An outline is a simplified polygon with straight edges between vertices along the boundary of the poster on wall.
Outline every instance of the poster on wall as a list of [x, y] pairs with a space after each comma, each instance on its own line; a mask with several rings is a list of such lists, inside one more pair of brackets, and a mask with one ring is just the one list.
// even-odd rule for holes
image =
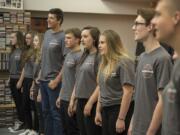
[[22, 10], [23, 8], [23, 0], [0, 0], [0, 8], [14, 9], [18, 9]]

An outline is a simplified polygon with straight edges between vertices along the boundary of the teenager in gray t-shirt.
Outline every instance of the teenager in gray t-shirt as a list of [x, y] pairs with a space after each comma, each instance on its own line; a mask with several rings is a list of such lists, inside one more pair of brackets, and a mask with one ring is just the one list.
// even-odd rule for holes
[[57, 107], [61, 109], [62, 123], [64, 128], [65, 134], [70, 135], [78, 135], [80, 134], [77, 126], [76, 116], [75, 115], [71, 113], [73, 115], [69, 115], [70, 113], [68, 114], [70, 100], [74, 87], [76, 78], [76, 74], [77, 66], [81, 57], [82, 53], [80, 47], [81, 31], [77, 28], [70, 28], [65, 31], [65, 44], [68, 49], [70, 49], [70, 51], [67, 55], [64, 62], [63, 66], [62, 75], [62, 86], [59, 97], [56, 102]]
[[149, 53], [143, 53], [140, 57], [140, 58], [137, 69], [136, 76], [135, 97], [135, 106], [133, 118], [134, 132], [135, 135], [140, 133], [144, 135], [147, 131], [153, 116], [153, 113], [157, 104], [158, 100], [158, 92], [159, 90], [163, 90], [168, 83], [170, 78], [171, 68], [172, 66], [171, 59], [167, 52], [161, 47], [160, 47], [155, 50]]
[[17, 116], [17, 121], [13, 124], [16, 124], [12, 126], [15, 126], [10, 128], [14, 131], [17, 131], [23, 128], [24, 116], [22, 109], [22, 94], [20, 89], [17, 89], [16, 85], [19, 79], [21, 72], [21, 66], [19, 65], [23, 64], [21, 62], [22, 49], [24, 46], [24, 40], [23, 33], [18, 31], [17, 32], [13, 32], [11, 35], [11, 43], [12, 49], [10, 54], [9, 63], [9, 71], [10, 77], [9, 84], [12, 96], [16, 106]]
[[62, 10], [58, 8], [54, 8], [49, 10], [47, 22], [48, 22], [48, 26], [50, 29], [46, 31], [45, 35], [44, 36], [44, 40], [42, 46], [42, 51], [41, 68], [40, 87], [42, 98], [42, 109], [44, 116], [45, 129], [45, 133], [43, 134], [50, 135], [63, 135], [63, 128], [62, 123], [61, 116], [56, 106], [56, 101], [59, 95], [59, 94], [61, 87], [62, 72], [61, 71], [64, 60], [64, 59], [66, 52], [64, 41], [65, 35], [63, 31], [61, 29], [61, 25], [63, 21], [64, 16]]
[[[134, 37], [136, 41], [142, 41], [145, 48], [145, 51], [140, 57], [137, 68], [136, 76], [135, 81], [136, 79], [135, 88], [135, 104], [133, 117], [131, 121], [131, 124], [130, 129], [132, 129], [132, 135], [144, 135], [148, 134], [153, 130], [154, 130], [151, 123], [153, 123], [156, 113], [160, 104], [161, 95], [163, 90], [168, 83], [170, 78], [172, 64], [171, 59], [169, 55], [165, 50], [165, 49], [161, 47], [155, 36], [154, 31], [155, 33], [154, 27], [152, 27], [151, 20], [154, 16], [156, 12], [152, 9], [139, 9], [137, 13], [138, 13], [138, 15], [132, 28], [134, 32], [135, 37]], [[160, 135], [160, 128], [157, 133], [157, 135]]]
[[180, 60], [178, 59], [175, 64], [172, 74], [172, 77], [170, 82], [167, 86], [163, 94], [163, 113], [162, 130], [162, 134], [165, 135], [176, 135], [180, 134], [180, 99], [180, 64]]
[[[33, 33], [29, 32], [27, 32], [25, 36], [26, 48], [26, 49], [23, 55], [23, 59], [24, 65], [22, 66], [24, 66], [22, 71], [21, 76], [17, 84], [17, 88], [18, 86], [20, 89], [21, 85], [23, 87], [22, 91], [23, 97], [22, 101], [23, 106], [22, 106], [25, 117], [24, 124], [25, 122], [25, 127], [23, 127], [27, 130], [24, 132], [29, 131], [29, 133], [31, 129], [37, 128], [38, 127], [34, 127], [31, 111], [32, 111], [32, 108], [35, 108], [35, 104], [30, 103], [35, 101], [31, 101], [30, 96], [30, 90], [33, 80], [33, 74], [34, 58], [33, 53], [34, 55], [33, 44]], [[36, 114], [35, 112], [34, 114]]]
[[77, 72], [76, 76], [75, 89], [75, 96], [77, 100], [77, 106], [76, 111], [78, 126], [80, 130], [80, 134], [85, 135], [100, 135], [101, 131], [100, 127], [96, 126], [94, 122], [95, 114], [95, 108], [98, 97], [98, 92], [96, 89], [97, 84], [96, 81], [97, 74], [98, 60], [98, 55], [97, 51], [99, 34], [100, 34], [99, 30], [95, 27], [88, 26], [83, 29], [81, 35], [81, 42], [85, 49], [84, 53], [83, 53], [79, 63]]
[[131, 104], [134, 85], [134, 74], [135, 76], [134, 68], [134, 64], [132, 60], [130, 60], [130, 59], [124, 50], [119, 36], [115, 31], [111, 30], [105, 30], [101, 35], [99, 41], [99, 47], [100, 53], [102, 56], [102, 61], [100, 65], [98, 77], [98, 83], [100, 91], [99, 100], [98, 105], [96, 111], [96, 116], [95, 121], [97, 125], [102, 125], [102, 129], [103, 135], [112, 135], [123, 134], [127, 134], [127, 132], [133, 111], [133, 104]]
[[[175, 60], [175, 63], [170, 82], [166, 88], [163, 94], [162, 106], [160, 106], [160, 112], [157, 113], [157, 115], [163, 116], [162, 127], [162, 134], [165, 135], [179, 135], [180, 133], [180, 82], [180, 62], [179, 58], [180, 52], [180, 46], [179, 48], [180, 42], [180, 36], [179, 38], [180, 32], [180, 1], [178, 0], [162, 0], [158, 2], [156, 9], [156, 15], [152, 21], [156, 29], [157, 29], [156, 36], [158, 40], [163, 41], [170, 45], [175, 51], [178, 55], [177, 62]], [[158, 123], [157, 121], [155, 124]]]

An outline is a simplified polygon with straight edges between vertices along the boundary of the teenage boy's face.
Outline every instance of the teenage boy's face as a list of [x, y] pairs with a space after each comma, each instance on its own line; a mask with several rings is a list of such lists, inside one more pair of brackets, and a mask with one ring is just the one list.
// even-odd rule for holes
[[47, 23], [48, 21], [48, 28], [52, 28], [50, 29], [56, 28], [59, 24], [60, 26], [60, 21], [58, 21], [55, 14], [53, 14], [49, 13], [48, 16]]
[[156, 31], [156, 37], [158, 40], [167, 42], [170, 41], [171, 37], [172, 36], [174, 31], [175, 31], [175, 24], [173, 19], [173, 15], [170, 12], [170, 10], [167, 2], [163, 1], [162, 1], [160, 2], [159, 2], [156, 8], [156, 14], [152, 21], [153, 25], [154, 24]]
[[74, 48], [78, 43], [78, 39], [74, 37], [75, 36], [71, 33], [67, 33], [69, 34], [65, 34], [65, 44], [67, 48]]
[[134, 40], [137, 41], [142, 41], [143, 42], [146, 37], [147, 37], [149, 32], [147, 27], [149, 26], [146, 26], [146, 24], [145, 20], [142, 16], [138, 15], [134, 22], [134, 24], [132, 28], [132, 29], [134, 33]]

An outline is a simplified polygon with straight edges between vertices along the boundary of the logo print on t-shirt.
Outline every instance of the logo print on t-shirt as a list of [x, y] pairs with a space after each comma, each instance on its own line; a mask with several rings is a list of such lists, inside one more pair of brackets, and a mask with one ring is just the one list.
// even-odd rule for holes
[[142, 73], [144, 78], [151, 78], [154, 72], [153, 73], [153, 69], [151, 65], [150, 64], [146, 64], [143, 68]]
[[174, 103], [176, 98], [176, 93], [177, 93], [176, 89], [175, 89], [173, 84], [171, 82], [172, 86], [167, 89], [167, 98], [170, 103]]

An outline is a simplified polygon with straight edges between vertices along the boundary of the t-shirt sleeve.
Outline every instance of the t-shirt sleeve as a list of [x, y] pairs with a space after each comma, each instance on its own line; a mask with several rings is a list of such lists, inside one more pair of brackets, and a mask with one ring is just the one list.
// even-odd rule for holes
[[134, 66], [135, 66], [133, 61], [129, 60], [124, 60], [126, 61], [122, 63], [120, 67], [120, 81], [122, 82], [120, 82], [122, 86], [126, 84], [134, 86], [135, 79], [135, 75]]
[[62, 52], [61, 52], [64, 58], [65, 58], [65, 57], [67, 54], [67, 52], [68, 54], [70, 50], [66, 47], [65, 48], [65, 44], [64, 37], [61, 41], [61, 43], [62, 49], [61, 47], [62, 51], [61, 49]]
[[164, 89], [165, 87], [168, 83], [170, 79], [172, 68], [172, 62], [170, 58], [171, 57], [162, 57], [158, 59], [157, 62], [155, 72], [156, 82], [157, 86], [157, 90]]

